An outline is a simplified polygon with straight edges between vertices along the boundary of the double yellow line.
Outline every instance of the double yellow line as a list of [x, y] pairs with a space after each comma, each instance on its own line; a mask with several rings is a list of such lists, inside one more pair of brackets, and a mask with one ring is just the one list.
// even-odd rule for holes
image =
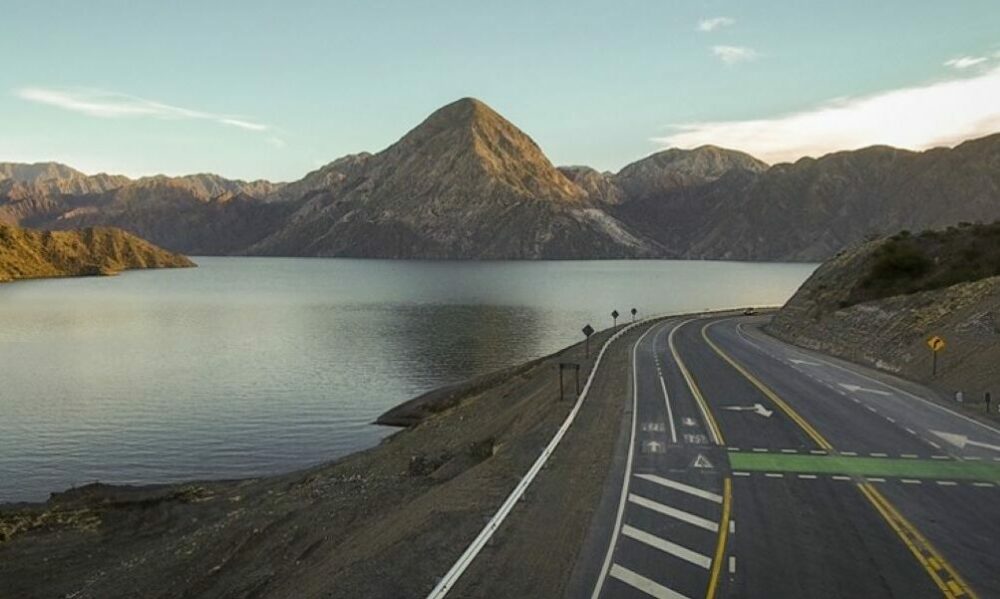
[[[911, 552], [945, 596], [950, 599], [970, 598], [977, 599], [977, 595], [933, 545], [876, 489], [869, 482], [860, 482], [857, 487]], [[718, 321], [704, 324], [701, 330], [702, 337], [712, 349], [767, 397], [794, 422], [820, 447], [832, 452], [837, 451], [819, 432], [771, 389], [725, 352], [707, 336], [708, 329]], [[671, 351], [684, 377], [707, 417], [711, 427], [717, 431], [720, 442], [722, 438], [718, 425], [702, 395], [677, 353], [672, 340], [674, 332], [689, 321], [672, 329], [669, 343]], [[713, 599], [717, 588], [721, 558], [725, 549], [725, 535], [720, 533], [719, 542], [708, 588], [707, 599]], [[724, 504], [724, 525], [728, 528], [729, 501]], [[726, 490], [731, 486], [728, 477], [725, 481]]]
[[860, 490], [901, 539], [917, 560], [921, 564], [947, 599], [968, 598], [975, 599], [976, 595], [961, 578], [951, 565], [941, 557], [927, 539], [870, 483], [865, 482], [857, 484]]

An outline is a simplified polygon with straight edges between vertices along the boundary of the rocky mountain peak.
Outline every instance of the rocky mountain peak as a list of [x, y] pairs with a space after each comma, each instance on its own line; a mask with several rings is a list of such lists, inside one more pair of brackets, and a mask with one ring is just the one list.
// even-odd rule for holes
[[535, 142], [526, 134], [484, 103], [472, 98], [463, 98], [437, 110], [397, 142], [376, 156], [379, 165], [392, 165], [393, 176], [433, 178], [438, 189], [467, 187], [484, 178], [509, 188], [519, 195], [543, 200], [580, 201], [587, 195], [554, 167]]
[[690, 150], [673, 148], [658, 152], [625, 167], [615, 176], [615, 181], [631, 198], [645, 198], [664, 194], [676, 189], [700, 185], [714, 181], [735, 170], [742, 170], [756, 173], [767, 170], [768, 165], [748, 154], [711, 145], [704, 145]]

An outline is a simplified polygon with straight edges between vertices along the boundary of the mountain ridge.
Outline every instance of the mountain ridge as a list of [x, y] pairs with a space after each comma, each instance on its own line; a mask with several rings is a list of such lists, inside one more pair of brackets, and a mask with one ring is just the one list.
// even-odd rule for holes
[[553, 166], [534, 140], [480, 100], [465, 97], [440, 108], [390, 146], [374, 154], [365, 152], [341, 157], [292, 182], [240, 181], [205, 173], [174, 177], [156, 176], [133, 179], [112, 175], [86, 175], [60, 163], [0, 164], [0, 222], [58, 229], [103, 225], [120, 226], [170, 249], [190, 253], [461, 259], [608, 258], [645, 257], [707, 259], [816, 261], [879, 234], [1000, 218], [1000, 133], [966, 141], [952, 148], [936, 148], [919, 152], [879, 145], [769, 166], [746, 153], [708, 145], [688, 150], [673, 148], [653, 153], [610, 174], [584, 166]]

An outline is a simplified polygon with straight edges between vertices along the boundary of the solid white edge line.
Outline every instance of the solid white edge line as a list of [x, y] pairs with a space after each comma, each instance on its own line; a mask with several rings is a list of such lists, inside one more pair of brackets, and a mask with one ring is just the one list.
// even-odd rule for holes
[[637, 359], [637, 349], [643, 339], [661, 323], [654, 323], [635, 343], [632, 350], [633, 381], [632, 398], [632, 419], [631, 432], [619, 504], [612, 534], [602, 567], [591, 597], [597, 599], [600, 594], [612, 564], [612, 558], [619, 534], [626, 504], [634, 454], [634, 449], [636, 436], [638, 392]]
[[665, 381], [662, 375], [658, 375], [664, 397], [670, 430], [672, 443], [677, 443], [677, 435], [670, 400]]
[[[507, 517], [563, 438], [575, 419], [598, 371], [602, 359], [609, 345], [635, 327], [647, 321], [639, 321], [625, 326], [609, 338], [601, 348], [582, 391], [574, 406], [552, 439], [486, 525], [427, 596], [428, 599], [437, 599], [444, 598]], [[635, 430], [635, 413], [633, 409], [633, 442]], [[653, 329], [659, 323], [654, 323], [649, 330]], [[629, 454], [631, 460], [632, 444]]]
[[672, 443], [677, 443], [677, 436], [674, 418], [668, 391], [659, 364], [659, 358], [657, 353], [656, 342], [659, 334], [653, 336], [652, 347], [652, 351], [657, 364], [657, 369], [658, 377], [660, 381], [670, 428], [671, 438]]

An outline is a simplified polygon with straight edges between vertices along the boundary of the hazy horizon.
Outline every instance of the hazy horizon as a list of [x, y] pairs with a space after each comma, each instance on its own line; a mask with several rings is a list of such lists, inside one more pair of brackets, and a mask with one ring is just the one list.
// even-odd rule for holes
[[556, 165], [581, 164], [612, 171], [660, 149], [710, 144], [747, 152], [771, 164], [879, 144], [918, 150], [1000, 132], [1000, 109], [992, 100], [1000, 90], [1000, 14], [984, 1], [915, 7], [899, 0], [852, 11], [851, 4], [747, 6], [727, 1], [672, 5], [635, 1], [624, 10], [595, 2], [539, 6], [523, 3], [498, 8], [438, 2], [418, 7], [307, 3], [281, 8], [256, 3], [125, 7], [109, 1], [83, 5], [42, 2], [8, 7], [4, 14], [12, 32], [0, 42], [0, 50], [15, 57], [0, 74], [0, 160], [19, 162], [58, 161], [88, 173], [107, 172], [133, 177], [209, 172], [240, 179], [292, 180], [343, 155], [385, 148], [439, 107], [465, 95], [480, 98], [533, 137]]

